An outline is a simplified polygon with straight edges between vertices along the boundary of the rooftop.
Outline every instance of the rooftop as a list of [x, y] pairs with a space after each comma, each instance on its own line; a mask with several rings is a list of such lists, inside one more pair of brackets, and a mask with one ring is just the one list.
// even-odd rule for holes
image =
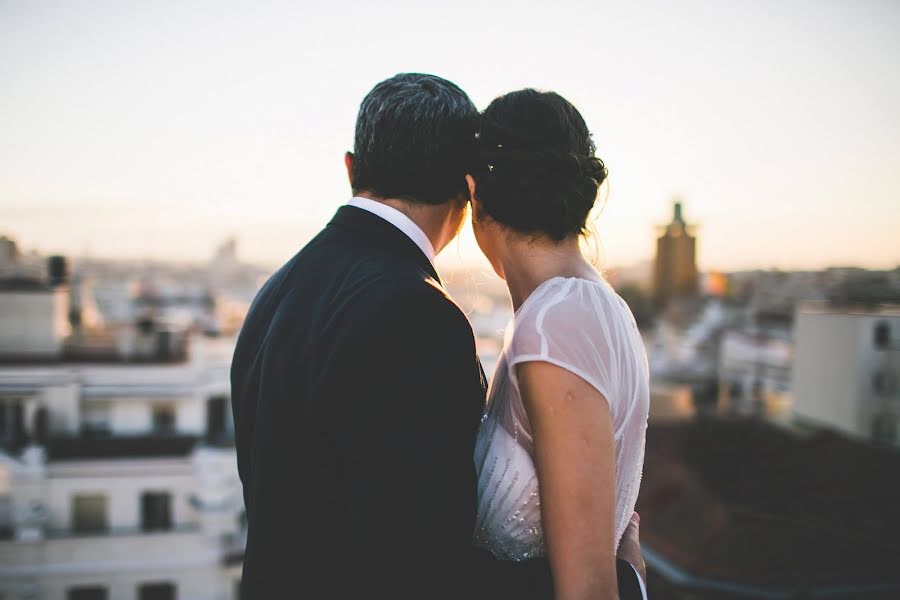
[[900, 572], [895, 567], [900, 551], [900, 452], [855, 442], [831, 433], [798, 434], [761, 422], [745, 420], [712, 420], [674, 424], [654, 425], [649, 428], [643, 482], [637, 509], [641, 516], [641, 537], [661, 571], [667, 570], [695, 583], [726, 582], [756, 589], [755, 597], [761, 597], [759, 590], [842, 589], [885, 584], [900, 592]]
[[886, 317], [900, 317], [900, 303], [886, 303], [866, 305], [864, 304], [847, 304], [843, 305], [831, 303], [804, 301], [797, 304], [797, 312], [805, 314], [840, 315], [848, 315], [869, 317], [873, 316]]

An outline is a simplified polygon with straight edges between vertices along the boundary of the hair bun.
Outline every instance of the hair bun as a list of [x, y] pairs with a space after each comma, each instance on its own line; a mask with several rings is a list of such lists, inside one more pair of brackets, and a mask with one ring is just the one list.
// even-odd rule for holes
[[580, 159], [580, 168], [583, 175], [595, 180], [599, 186], [605, 180], [608, 174], [606, 167], [602, 160], [595, 156], [588, 156]]
[[486, 214], [498, 222], [519, 232], [544, 234], [556, 240], [583, 233], [588, 215], [596, 200], [598, 188], [606, 178], [607, 172], [603, 162], [594, 155], [595, 147], [583, 118], [570, 103], [557, 94], [526, 89], [508, 94], [493, 101], [483, 114], [477, 139], [474, 173], [477, 183], [476, 194]]

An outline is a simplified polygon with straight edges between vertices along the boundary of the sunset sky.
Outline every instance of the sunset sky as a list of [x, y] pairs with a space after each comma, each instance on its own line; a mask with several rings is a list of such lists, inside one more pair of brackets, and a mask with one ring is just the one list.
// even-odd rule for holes
[[[699, 225], [701, 267], [719, 269], [760, 267], [817, 268], [834, 264], [893, 268], [900, 263], [900, 7], [897, 1], [649, 2], [329, 2], [313, 8], [308, 2], [37, 2], [0, 0], [0, 234], [14, 236], [24, 248], [78, 255], [196, 260], [206, 258], [223, 237], [237, 235], [244, 258], [276, 265], [294, 254], [349, 196], [341, 155], [351, 147], [354, 121], [360, 100], [374, 83], [403, 70], [435, 73], [461, 84], [480, 108], [503, 92], [527, 86], [555, 90], [571, 100], [584, 114], [610, 172], [606, 205], [596, 221], [606, 263], [625, 266], [652, 257], [654, 226], [669, 219], [673, 195], [683, 197], [687, 218]], [[477, 250], [469, 232], [445, 252], [462, 262], [475, 260]]]

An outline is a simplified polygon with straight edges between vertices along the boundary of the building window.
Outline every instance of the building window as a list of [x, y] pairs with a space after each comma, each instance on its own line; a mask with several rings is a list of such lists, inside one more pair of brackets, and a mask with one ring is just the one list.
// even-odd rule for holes
[[33, 417], [32, 426], [33, 438], [37, 444], [44, 446], [49, 442], [49, 435], [50, 431], [49, 424], [49, 412], [46, 406], [40, 406], [35, 410]]
[[139, 600], [176, 600], [176, 588], [175, 583], [163, 582], [161, 583], [147, 583], [139, 586], [138, 595]]
[[887, 413], [883, 413], [875, 416], [872, 426], [872, 438], [876, 443], [887, 444], [895, 444], [897, 441], [897, 423], [895, 417]]
[[23, 402], [17, 398], [10, 399], [0, 399], [0, 447], [4, 447], [10, 449], [18, 449], [25, 442], [24, 409]]
[[67, 600], [107, 600], [109, 596], [106, 588], [101, 586], [80, 586], [71, 588], [67, 592]]
[[72, 503], [72, 527], [75, 532], [82, 533], [87, 533], [102, 532], [108, 529], [107, 514], [107, 500], [105, 496], [97, 494], [79, 494], [74, 497]]
[[886, 321], [878, 321], [874, 327], [874, 347], [879, 350], [884, 350], [888, 349], [890, 342], [890, 324]]
[[227, 396], [217, 396], [207, 399], [207, 426], [206, 430], [207, 442], [214, 443], [224, 441], [227, 435], [227, 420], [228, 400]]
[[897, 388], [897, 380], [892, 372], [881, 370], [874, 373], [872, 385], [874, 393], [882, 397], [889, 397], [893, 395]]
[[163, 531], [172, 529], [171, 508], [171, 495], [164, 492], [147, 492], [142, 495], [141, 500], [142, 528], [145, 531]]
[[153, 406], [153, 430], [157, 433], [173, 433], [175, 430], [176, 417], [175, 419], [175, 406], [168, 404], [157, 404]]
[[91, 401], [93, 402], [87, 403], [82, 407], [81, 420], [81, 430], [83, 435], [90, 436], [104, 436], [110, 434], [110, 407], [108, 403]]

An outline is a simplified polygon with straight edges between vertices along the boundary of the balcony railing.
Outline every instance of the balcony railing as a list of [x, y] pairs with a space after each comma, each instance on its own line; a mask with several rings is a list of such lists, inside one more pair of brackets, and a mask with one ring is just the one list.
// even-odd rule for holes
[[47, 457], [51, 461], [106, 459], [118, 459], [168, 457], [187, 457], [201, 440], [197, 435], [164, 435], [89, 437], [85, 436], [51, 437], [47, 443]]
[[69, 528], [63, 529], [48, 529], [44, 531], [47, 539], [95, 538], [147, 536], [157, 536], [173, 534], [185, 534], [201, 532], [201, 526], [197, 523], [182, 523], [166, 529], [159, 529], [147, 530], [140, 527], [118, 527], [87, 531], [82, 531]]

